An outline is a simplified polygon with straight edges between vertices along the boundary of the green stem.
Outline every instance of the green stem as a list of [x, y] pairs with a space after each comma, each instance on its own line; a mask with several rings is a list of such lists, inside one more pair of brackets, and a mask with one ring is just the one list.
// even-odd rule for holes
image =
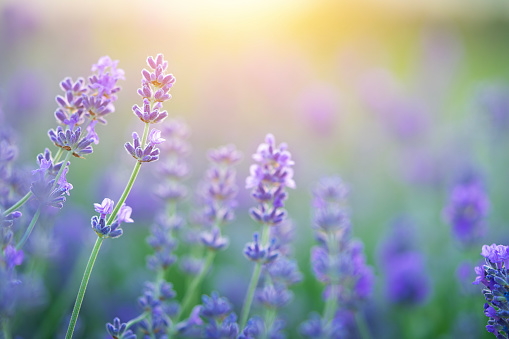
[[29, 200], [33, 193], [30, 191], [16, 203], [8, 209], [3, 212], [3, 216], [6, 216], [14, 211], [20, 207]]
[[131, 320], [126, 323], [126, 330], [128, 329], [135, 324], [145, 319], [149, 314], [146, 312], [143, 313], [137, 317]]
[[59, 160], [63, 152], [63, 148], [58, 148], [58, 150], [54, 158], [53, 159], [53, 163], [56, 164]]
[[[141, 167], [141, 162], [137, 161], [135, 165], [130, 178], [127, 185], [124, 190], [112, 213], [107, 221], [106, 225], [111, 225], [119, 211], [121, 207], [127, 198]], [[147, 122], [145, 125], [142, 141], [143, 146], [148, 136], [149, 125]]]
[[[260, 277], [261, 271], [262, 266], [260, 262], [256, 262], [248, 289], [244, 303], [242, 308], [241, 315], [240, 330], [243, 330], [247, 322], [251, 306], [256, 288]], [[269, 226], [265, 224], [264, 225], [261, 242], [262, 248], [268, 243], [269, 233]]]
[[36, 339], [42, 339], [51, 337], [54, 332], [57, 325], [56, 323], [60, 321], [62, 312], [74, 297], [74, 286], [79, 283], [81, 269], [86, 263], [86, 259], [85, 254], [86, 250], [85, 248], [81, 248], [80, 252], [75, 263], [74, 263], [72, 272], [67, 276], [69, 277], [65, 283], [65, 287], [61, 289], [57, 299], [51, 305], [50, 309], [45, 313], [46, 315], [37, 333]]
[[358, 311], [357, 311], [355, 315], [355, 317], [357, 325], [360, 335], [362, 339], [372, 339], [369, 329], [368, 325], [363, 315]]
[[105, 238], [98, 237], [96, 241], [89, 259], [82, 280], [76, 300], [69, 325], [66, 335], [65, 339], [71, 339], [73, 334], [76, 323], [81, 306], [85, 293], [88, 282], [95, 262], [102, 243]]
[[9, 319], [5, 317], [2, 320], [2, 330], [4, 339], [11, 339], [12, 337], [9, 324]]
[[[99, 236], [95, 244], [85, 270], [83, 277], [76, 300], [71, 319], [66, 335], [65, 339], [71, 339], [72, 337], [78, 316], [92, 269], [96, 259], [103, 240], [105, 239]], [[141, 167], [141, 162], [137, 161], [135, 165], [128, 183], [107, 222], [107, 226], [113, 222], [121, 207], [127, 198]], [[142, 145], [144, 145], [148, 136], [149, 124], [146, 122], [142, 139]]]
[[28, 239], [40, 215], [41, 211], [41, 207], [39, 207], [35, 213], [27, 229], [19, 242], [16, 246], [16, 250], [18, 250], [22, 248], [25, 243]]
[[276, 309], [272, 308], [267, 308], [265, 311], [265, 315], [264, 319], [265, 325], [265, 332], [263, 338], [268, 338], [268, 334], [276, 318]]
[[333, 320], [337, 306], [337, 286], [333, 282], [330, 287], [330, 293], [326, 302], [324, 310], [324, 318], [327, 323], [331, 322]]
[[177, 322], [180, 320], [182, 315], [186, 313], [191, 305], [192, 301], [193, 301], [197, 290], [208, 271], [215, 257], [216, 253], [215, 251], [210, 250], [207, 254], [204, 265], [198, 275], [196, 275], [190, 284], [183, 299], [181, 308], [176, 321]]

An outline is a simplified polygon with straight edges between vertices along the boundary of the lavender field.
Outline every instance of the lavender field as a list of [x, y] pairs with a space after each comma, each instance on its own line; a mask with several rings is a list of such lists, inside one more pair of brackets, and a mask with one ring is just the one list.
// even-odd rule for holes
[[140, 2], [107, 1], [69, 2], [64, 1], [0, 1], [0, 339], [84, 338], [147, 339], [180, 338], [412, 338], [509, 338], [509, 13], [509, 5], [499, 1], [426, 1], [230, 0], [175, 2], [156, 0]]

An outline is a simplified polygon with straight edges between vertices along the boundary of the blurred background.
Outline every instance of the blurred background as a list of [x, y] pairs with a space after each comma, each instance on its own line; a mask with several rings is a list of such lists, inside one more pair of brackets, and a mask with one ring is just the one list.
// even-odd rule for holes
[[[192, 192], [207, 167], [206, 153], [210, 148], [232, 143], [245, 154], [236, 178], [241, 191], [236, 221], [223, 232], [230, 237], [230, 248], [220, 254], [202, 292], [217, 290], [231, 299], [238, 313], [251, 271], [241, 251], [258, 226], [248, 217], [248, 209], [255, 204], [244, 187], [252, 155], [267, 133], [274, 133], [277, 142], [287, 142], [294, 159], [297, 188], [290, 192], [287, 210], [296, 227], [296, 257], [305, 279], [294, 288], [295, 299], [286, 311], [289, 338], [298, 337], [296, 328], [313, 311], [322, 311], [321, 287], [312, 274], [309, 249], [315, 244], [312, 228], [311, 191], [321, 177], [338, 173], [348, 184], [354, 236], [363, 241], [368, 263], [374, 267], [376, 278], [375, 291], [363, 310], [375, 338], [490, 338], [483, 312], [484, 299], [478, 286], [471, 286], [482, 244], [508, 244], [509, 147], [509, 3], [498, 0], [437, 0], [431, 1], [375, 0], [339, 1], [305, 0], [129, 1], [4, 1], [0, 1], [0, 106], [4, 116], [3, 125], [13, 127], [19, 150], [17, 166], [27, 171], [36, 168], [35, 156], [50, 144], [46, 130], [55, 127], [55, 96], [62, 94], [58, 84], [64, 77], [88, 77], [91, 65], [107, 54], [126, 72], [115, 111], [106, 125], [97, 128], [102, 140], [86, 160], [75, 159], [67, 178], [75, 186], [65, 207], [55, 218], [57, 233], [34, 233], [31, 243], [33, 269], [43, 271], [32, 304], [20, 309], [12, 330], [24, 338], [53, 337], [67, 326], [64, 313], [70, 313], [81, 274], [95, 237], [89, 226], [93, 203], [109, 196], [116, 200], [131, 171], [132, 159], [122, 148], [134, 130], [141, 132], [142, 125], [130, 108], [142, 101], [136, 93], [147, 58], [163, 52], [177, 81], [172, 90], [173, 99], [165, 105], [171, 117], [177, 117], [188, 123], [192, 150], [188, 159], [192, 172], [186, 183]], [[127, 204], [132, 205], [134, 223], [124, 227], [124, 237], [104, 243], [85, 298], [76, 337], [104, 338], [104, 324], [119, 315], [125, 320], [139, 313], [136, 301], [144, 282], [154, 277], [145, 267], [145, 256], [151, 252], [144, 240], [159, 203], [151, 194], [156, 181], [153, 171], [145, 165]], [[489, 209], [483, 221], [485, 232], [466, 244], [456, 238], [444, 213], [454, 187], [466, 177], [476, 176], [489, 198]], [[412, 239], [412, 250], [422, 255], [422, 266], [405, 274], [416, 277], [420, 297], [408, 303], [391, 299], [388, 274], [378, 255], [402, 223]], [[175, 270], [173, 282], [178, 293], [185, 288], [181, 274]], [[40, 331], [48, 313], [52, 320]]]

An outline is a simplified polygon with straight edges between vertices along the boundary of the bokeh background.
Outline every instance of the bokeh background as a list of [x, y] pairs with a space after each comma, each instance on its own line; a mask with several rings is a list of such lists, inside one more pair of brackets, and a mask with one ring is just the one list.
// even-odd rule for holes
[[[207, 149], [233, 142], [245, 156], [238, 168], [240, 199], [236, 221], [225, 230], [232, 244], [222, 253], [202, 289], [205, 294], [215, 289], [231, 299], [238, 313], [251, 271], [241, 250], [257, 227], [246, 211], [255, 204], [243, 188], [253, 152], [268, 132], [275, 134], [277, 142], [287, 142], [295, 160], [296, 189], [290, 192], [287, 208], [297, 230], [295, 255], [305, 279], [294, 288], [295, 300], [286, 311], [290, 338], [298, 338], [297, 327], [311, 311], [322, 311], [321, 287], [312, 274], [309, 248], [315, 244], [312, 231], [311, 190], [321, 176], [339, 174], [349, 186], [354, 237], [363, 240], [368, 263], [375, 268], [376, 288], [364, 311], [375, 338], [488, 338], [480, 288], [471, 284], [482, 244], [508, 244], [509, 147], [509, 4], [503, 1], [471, 0], [411, 1], [395, 0], [325, 1], [320, 0], [160, 1], [0, 1], [0, 101], [5, 123], [15, 131], [20, 152], [16, 165], [27, 171], [36, 167], [35, 156], [50, 144], [46, 131], [55, 126], [55, 96], [61, 94], [58, 83], [65, 77], [87, 77], [92, 64], [105, 54], [117, 61], [126, 74], [114, 113], [98, 131], [102, 141], [86, 160], [76, 159], [67, 178], [75, 186], [66, 205], [56, 218], [55, 232], [40, 230], [32, 235], [30, 269], [41, 272], [38, 291], [31, 304], [21, 308], [13, 326], [14, 333], [27, 338], [53, 338], [66, 326], [65, 313], [70, 313], [86, 259], [95, 239], [89, 225], [93, 202], [101, 202], [106, 193], [115, 201], [130, 173], [132, 158], [122, 149], [133, 130], [140, 131], [141, 126], [130, 107], [142, 101], [136, 93], [147, 56], [163, 52], [177, 80], [167, 107], [170, 116], [184, 119], [191, 131], [191, 174], [186, 183], [191, 191], [204, 174]], [[145, 257], [150, 251], [144, 240], [160, 203], [151, 194], [156, 181], [153, 171], [144, 168], [128, 203], [133, 206], [135, 223], [125, 227], [124, 237], [104, 243], [85, 298], [76, 337], [105, 338], [104, 325], [118, 315], [125, 319], [138, 314], [136, 300], [145, 281], [154, 278], [145, 267]], [[424, 299], [414, 305], [394, 305], [386, 294], [386, 274], [378, 261], [380, 246], [397, 222], [409, 223], [416, 250], [424, 254], [423, 277], [428, 287]], [[451, 189], [467, 171], [481, 176], [490, 200], [486, 234], [471, 246], [462, 246], [453, 236], [443, 214]], [[185, 289], [183, 276], [175, 269], [173, 282], [178, 293]], [[465, 273], [457, 274], [461, 263], [467, 267]]]

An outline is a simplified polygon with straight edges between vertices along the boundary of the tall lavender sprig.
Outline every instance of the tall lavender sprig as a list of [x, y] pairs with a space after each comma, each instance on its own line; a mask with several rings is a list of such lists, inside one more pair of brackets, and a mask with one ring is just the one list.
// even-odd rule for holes
[[196, 216], [196, 220], [200, 227], [191, 238], [198, 239], [200, 247], [206, 248], [206, 255], [191, 259], [192, 260], [199, 263], [197, 271], [190, 283], [183, 298], [182, 303], [181, 315], [188, 311], [202, 281], [212, 265], [217, 252], [226, 249], [229, 243], [228, 239], [221, 234], [221, 228], [234, 219], [234, 209], [237, 204], [236, 197], [238, 190], [235, 182], [236, 176], [234, 165], [238, 163], [243, 155], [232, 145], [228, 145], [209, 151], [208, 156], [210, 162], [210, 166], [206, 173], [205, 178], [199, 188], [200, 209]]
[[458, 183], [451, 191], [448, 202], [443, 212], [445, 218], [452, 228], [452, 233], [457, 240], [462, 244], [466, 246], [471, 245], [484, 234], [486, 226], [486, 217], [488, 213], [490, 205], [489, 199], [482, 181], [478, 175], [469, 175]]
[[[317, 186], [314, 192], [313, 205], [315, 212], [313, 227], [319, 245], [312, 248], [311, 253], [311, 261], [314, 273], [317, 279], [325, 285], [324, 295], [325, 307], [321, 317], [315, 315], [301, 325], [300, 331], [304, 336], [313, 337], [335, 338], [342, 327], [344, 332], [350, 318], [348, 314], [352, 312], [357, 312], [363, 301], [370, 295], [373, 284], [373, 271], [365, 262], [362, 243], [351, 239], [351, 225], [347, 201], [348, 190], [340, 177], [335, 176], [322, 179]], [[369, 333], [363, 324], [358, 327], [364, 338], [370, 338]]]
[[[39, 206], [20, 240], [16, 246], [19, 249], [25, 244], [37, 222], [43, 206], [52, 206], [61, 209], [66, 199], [64, 195], [68, 195], [72, 185], [66, 181], [65, 176], [69, 170], [71, 155], [80, 158], [93, 152], [91, 144], [99, 140], [94, 128], [98, 116], [93, 113], [92, 104], [101, 106], [100, 114], [104, 115], [114, 111], [113, 101], [117, 98], [111, 94], [120, 90], [116, 83], [119, 79], [123, 79], [123, 71], [116, 68], [118, 61], [113, 62], [109, 57], [102, 57], [97, 64], [92, 65], [93, 74], [87, 83], [81, 78], [74, 82], [69, 78], [64, 79], [60, 84], [61, 89], [65, 92], [64, 96], [57, 96], [56, 101], [59, 107], [55, 113], [58, 122], [64, 125], [48, 131], [49, 138], [59, 149], [56, 155], [52, 157], [48, 149], [37, 157], [39, 169], [32, 171], [34, 178], [28, 193], [3, 213], [7, 215], [20, 207], [34, 195], [38, 201]], [[58, 162], [63, 152], [67, 152], [63, 162]], [[83, 129], [77, 126], [86, 123]], [[101, 117], [103, 123], [107, 122]]]
[[[141, 140], [137, 138], [137, 134], [133, 132], [134, 146], [126, 142], [126, 149], [136, 160], [131, 176], [119, 200], [114, 208], [111, 200], [103, 200], [103, 204], [96, 206], [96, 211], [100, 212], [101, 218], [92, 218], [92, 226], [98, 237], [95, 244], [83, 276], [66, 335], [66, 339], [72, 338], [73, 333], [89, 279], [96, 259], [102, 243], [104, 239], [110, 237], [112, 238], [120, 236], [122, 232], [116, 225], [119, 219], [130, 220], [130, 210], [126, 210], [125, 201], [129, 194], [141, 167], [142, 163], [158, 160], [159, 156], [159, 150], [155, 147], [165, 140], [160, 136], [160, 131], [153, 129], [149, 134], [150, 124], [154, 122], [144, 122], [145, 124]], [[93, 79], [92, 88], [97, 89], [100, 94], [113, 97], [117, 90], [116, 88], [111, 86], [114, 72], [108, 73], [102, 78]], [[101, 60], [104, 62], [97, 66], [98, 73], [103, 74], [105, 67], [113, 68], [117, 65], [109, 60]], [[167, 64], [164, 60], [162, 54], [158, 54], [157, 61], [158, 65], [165, 65], [164, 69], [159, 72], [159, 75], [164, 74]], [[156, 88], [163, 86], [158, 81], [151, 84]], [[150, 65], [154, 64], [154, 59], [150, 57], [146, 60]], [[161, 106], [163, 101], [157, 101], [156, 105]], [[105, 218], [109, 213], [109, 218]]]
[[494, 334], [497, 339], [509, 338], [509, 276], [508, 272], [509, 264], [509, 246], [491, 244], [493, 245], [483, 245], [481, 254], [485, 259], [485, 265], [475, 267], [475, 272], [477, 276], [473, 284], [483, 284], [484, 288], [482, 292], [487, 302], [484, 305], [484, 312], [488, 319], [487, 331]]
[[124, 328], [128, 329], [137, 324], [144, 336], [149, 336], [153, 338], [162, 338], [176, 332], [175, 323], [181, 308], [178, 302], [174, 299], [176, 295], [172, 285], [165, 278], [167, 270], [176, 262], [177, 258], [174, 251], [178, 244], [176, 235], [186, 221], [181, 215], [179, 204], [185, 199], [187, 189], [183, 182], [189, 171], [185, 157], [190, 149], [187, 143], [188, 131], [187, 126], [182, 122], [173, 119], [163, 125], [161, 134], [165, 137], [166, 142], [161, 144], [162, 148], [163, 161], [159, 162], [156, 168], [161, 179], [156, 190], [159, 197], [165, 201], [165, 207], [163, 211], [157, 214], [151, 228], [151, 232], [147, 240], [148, 244], [152, 247], [154, 253], [147, 257], [147, 267], [155, 273], [155, 280], [146, 282], [142, 295], [138, 300], [143, 312], [137, 317], [129, 321]]
[[261, 272], [262, 264], [272, 261], [277, 256], [274, 249], [274, 241], [269, 242], [269, 227], [277, 225], [284, 221], [286, 217], [286, 212], [284, 208], [284, 202], [287, 198], [286, 188], [295, 188], [295, 183], [293, 179], [293, 161], [285, 143], [276, 146], [274, 135], [268, 134], [265, 139], [265, 143], [260, 144], [256, 152], [252, 157], [255, 162], [250, 168], [250, 175], [246, 180], [246, 189], [252, 189], [252, 195], [259, 204], [250, 210], [251, 217], [262, 224], [262, 231], [261, 242], [257, 232], [254, 236], [254, 242], [247, 244], [244, 253], [249, 260], [254, 261], [255, 265], [242, 310], [240, 325], [242, 329], [246, 326], [253, 298]]

